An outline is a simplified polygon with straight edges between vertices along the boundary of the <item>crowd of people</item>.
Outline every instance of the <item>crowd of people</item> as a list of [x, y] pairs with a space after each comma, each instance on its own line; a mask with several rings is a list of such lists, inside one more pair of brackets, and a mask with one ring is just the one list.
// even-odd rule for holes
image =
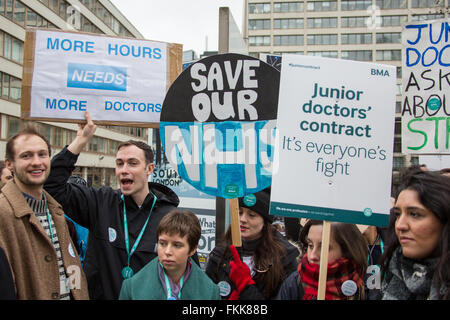
[[[120, 189], [90, 187], [73, 179], [72, 174], [79, 155], [96, 131], [96, 126], [87, 111], [85, 125], [80, 125], [75, 139], [51, 159], [51, 147], [46, 138], [30, 125], [7, 140], [5, 161], [0, 163], [1, 183], [0, 202], [0, 299], [31, 299], [66, 300], [72, 299], [145, 300], [318, 300], [320, 263], [327, 263], [327, 277], [325, 283], [325, 300], [449, 300], [450, 272], [449, 242], [450, 180], [447, 171], [433, 172], [417, 167], [405, 172], [400, 186], [393, 196], [388, 228], [331, 222], [328, 261], [321, 261], [323, 221], [286, 218], [286, 236], [279, 232], [269, 212], [271, 187], [239, 199], [239, 218], [242, 246], [234, 247], [229, 229], [210, 254], [204, 271], [200, 268], [196, 252], [201, 235], [201, 225], [194, 213], [177, 209], [179, 198], [169, 187], [147, 181], [154, 168], [152, 149], [147, 144], [132, 140], [119, 144], [116, 156], [116, 177]], [[81, 249], [72, 224], [87, 228], [87, 248]]]

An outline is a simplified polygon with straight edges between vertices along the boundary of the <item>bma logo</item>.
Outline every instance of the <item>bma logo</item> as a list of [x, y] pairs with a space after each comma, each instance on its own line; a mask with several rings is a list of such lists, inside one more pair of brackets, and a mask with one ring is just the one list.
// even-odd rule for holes
[[379, 69], [371, 69], [371, 75], [382, 76], [390, 76], [389, 72], [387, 70]]

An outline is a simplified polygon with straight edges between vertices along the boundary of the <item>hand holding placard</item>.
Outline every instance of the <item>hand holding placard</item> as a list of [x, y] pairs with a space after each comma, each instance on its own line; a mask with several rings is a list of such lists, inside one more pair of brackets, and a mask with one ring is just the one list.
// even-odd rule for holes
[[94, 123], [89, 112], [90, 111], [85, 111], [84, 116], [87, 124], [78, 124], [78, 129], [76, 137], [71, 143], [68, 147], [68, 150], [74, 154], [79, 154], [84, 148], [89, 141], [94, 135], [97, 127]]

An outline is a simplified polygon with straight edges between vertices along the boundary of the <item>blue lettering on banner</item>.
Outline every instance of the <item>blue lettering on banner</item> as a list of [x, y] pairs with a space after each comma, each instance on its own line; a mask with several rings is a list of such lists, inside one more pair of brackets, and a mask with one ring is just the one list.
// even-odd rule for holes
[[161, 104], [148, 103], [142, 102], [131, 102], [127, 101], [123, 102], [119, 101], [105, 101], [105, 110], [108, 111], [115, 111], [138, 112], [153, 112], [160, 113], [161, 111]]
[[127, 91], [127, 69], [123, 67], [74, 63], [68, 63], [67, 82], [67, 87], [91, 89], [107, 90], [120, 91]]
[[158, 60], [162, 58], [162, 53], [160, 48], [154, 48], [139, 46], [124, 44], [119, 45], [117, 44], [108, 44], [107, 51], [109, 55], [113, 55], [118, 56], [118, 55], [126, 57], [131, 56], [137, 58], [141, 57], [144, 58], [154, 59]]
[[55, 99], [46, 98], [46, 109], [53, 109], [66, 110], [71, 111], [69, 110], [80, 111], [86, 111], [86, 109], [87, 101], [81, 100], [79, 100], [81, 101], [69, 99], [71, 100], [61, 99]]
[[231, 121], [221, 122], [160, 122], [161, 138], [169, 162], [177, 165], [176, 169], [180, 176], [197, 189], [205, 193], [225, 198], [236, 198], [268, 187], [271, 183], [274, 158], [274, 148], [276, 139], [275, 120], [263, 120], [251, 122], [235, 122]]
[[57, 38], [53, 39], [51, 37], [47, 38], [47, 49], [50, 50], [58, 50], [78, 52], [94, 53], [94, 42], [90, 41], [84, 41], [68, 39], [61, 39]]

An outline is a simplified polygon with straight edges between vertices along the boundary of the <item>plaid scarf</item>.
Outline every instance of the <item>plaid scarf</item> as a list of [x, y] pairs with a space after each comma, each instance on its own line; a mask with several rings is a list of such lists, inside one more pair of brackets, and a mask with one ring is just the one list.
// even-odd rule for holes
[[[341, 287], [344, 282], [348, 280], [353, 280], [359, 289], [363, 283], [363, 275], [358, 272], [356, 264], [347, 258], [340, 258], [328, 264], [327, 271], [327, 276], [325, 300], [344, 300], [349, 298], [341, 292]], [[307, 259], [307, 255], [305, 253], [298, 267], [299, 278], [304, 288], [305, 293], [302, 299], [305, 300], [313, 300], [317, 299], [318, 291], [318, 282], [320, 265], [309, 263]]]

